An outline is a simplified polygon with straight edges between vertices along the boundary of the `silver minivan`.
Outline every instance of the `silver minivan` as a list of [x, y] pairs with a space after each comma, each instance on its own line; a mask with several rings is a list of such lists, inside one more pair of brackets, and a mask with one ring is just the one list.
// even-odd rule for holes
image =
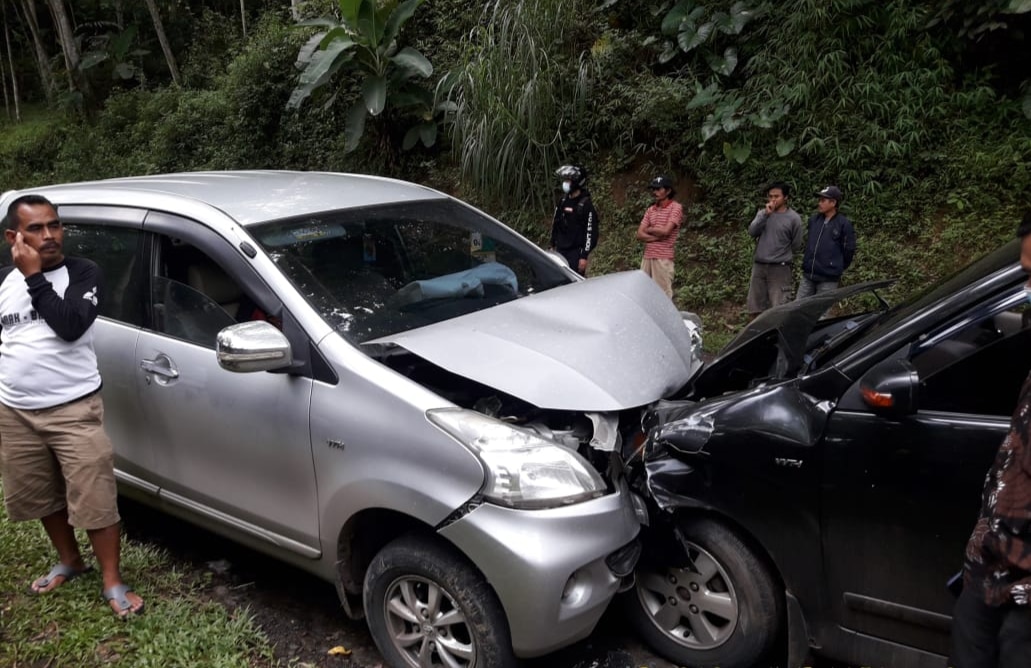
[[106, 282], [95, 337], [103, 379], [107, 429], [115, 446], [120, 491], [333, 581], [347, 615], [366, 618], [376, 643], [390, 666], [504, 666], [552, 651], [589, 635], [616, 592], [627, 585], [638, 556], [639, 508], [619, 474], [620, 442], [640, 429], [640, 409], [682, 388], [699, 366], [698, 332], [641, 271], [583, 280], [522, 236], [476, 209], [433, 189], [385, 178], [324, 173], [258, 171], [173, 174], [44, 187], [3, 195], [0, 211], [18, 194], [41, 193], [56, 204], [65, 227], [65, 254], [89, 257], [100, 265]]

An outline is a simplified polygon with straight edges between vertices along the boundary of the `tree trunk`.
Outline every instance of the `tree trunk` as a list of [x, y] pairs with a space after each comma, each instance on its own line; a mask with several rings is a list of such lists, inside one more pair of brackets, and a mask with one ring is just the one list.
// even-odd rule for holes
[[28, 27], [34, 47], [34, 54], [48, 106], [53, 106], [57, 92], [57, 86], [46, 48], [42, 40], [35, 5], [32, 0], [21, 0], [20, 5], [14, 5], [16, 12], [20, 9], [21, 16]]
[[242, 31], [243, 37], [246, 38], [247, 34], [246, 20], [245, 11], [245, 0], [240, 0], [241, 19]]
[[[12, 94], [14, 105], [14, 117], [15, 121], [21, 121], [20, 112], [19, 93], [18, 89], [17, 78], [14, 67], [9, 28], [6, 16], [6, 8], [5, 8], [3, 20], [4, 24], [4, 34], [6, 45], [11, 82]], [[6, 101], [6, 85], [5, 87], [5, 103]]]
[[291, 14], [292, 18], [295, 22], [300, 20], [300, 15], [299, 4], [300, 0], [291, 0]]
[[159, 42], [165, 57], [167, 65], [173, 80], [176, 85], [181, 85], [181, 80], [171, 48], [164, 30], [162, 21], [155, 0], [145, 0], [147, 6], [152, 18]]
[[70, 89], [79, 91], [84, 99], [84, 106], [88, 106], [92, 98], [91, 87], [79, 67], [80, 57], [74, 37], [74, 33], [72, 24], [64, 4], [64, 0], [47, 0], [47, 4], [51, 12], [58, 35], [58, 40], [61, 46], [68, 74]]

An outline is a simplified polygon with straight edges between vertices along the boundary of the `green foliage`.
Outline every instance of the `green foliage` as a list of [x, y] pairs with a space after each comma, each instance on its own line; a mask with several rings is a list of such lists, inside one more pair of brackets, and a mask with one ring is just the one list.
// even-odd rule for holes
[[[416, 118], [403, 139], [402, 148], [411, 149], [418, 141], [428, 148], [435, 144], [437, 133], [432, 94], [415, 80], [428, 78], [434, 71], [430, 61], [419, 51], [411, 47], [399, 47], [397, 37], [402, 27], [411, 18], [423, 0], [390, 0], [378, 3], [374, 0], [339, 0], [340, 20], [327, 18], [303, 20], [299, 25], [320, 27], [324, 29], [311, 37], [298, 53], [297, 66], [301, 71], [298, 82], [287, 103], [287, 108], [296, 109], [315, 91], [328, 85], [340, 71], [354, 75], [361, 94], [347, 114], [345, 151], [356, 149], [364, 133], [367, 116], [379, 116], [389, 105]], [[332, 104], [339, 90], [329, 100], [327, 106]]]
[[[163, 3], [170, 40], [180, 47], [184, 88], [160, 88], [166, 76], [143, 9], [121, 3], [149, 55], [140, 59], [147, 90], [115, 90], [89, 122], [56, 115], [0, 125], [0, 182], [5, 187], [187, 169], [268, 167], [370, 172], [424, 182], [478, 204], [540, 244], [547, 242], [555, 185], [552, 172], [560, 163], [581, 162], [591, 168], [591, 192], [602, 217], [601, 245], [592, 256], [591, 275], [637, 267], [642, 249], [633, 234], [648, 201], [642, 185], [658, 172], [672, 173], [689, 216], [678, 247], [676, 293], [678, 307], [702, 313], [711, 347], [741, 325], [753, 244], [743, 231], [770, 179], [785, 179], [796, 188], [795, 207], [805, 218], [812, 210], [811, 192], [832, 182], [845, 190], [844, 212], [856, 223], [860, 250], [844, 281], [895, 276], [901, 280], [888, 296], [895, 302], [1009, 237], [1031, 186], [1031, 93], [1023, 38], [1031, 24], [1027, 0], [892, 0], [743, 0], [605, 0], [494, 0], [482, 6], [451, 0], [420, 4], [378, 3], [381, 12], [413, 9], [403, 24], [405, 41], [448, 75], [437, 85], [438, 101], [448, 106], [446, 139], [427, 149], [429, 121], [442, 117], [424, 90], [419, 105], [398, 106], [389, 80], [402, 44], [379, 38], [388, 81], [385, 97], [377, 84], [364, 84], [376, 69], [359, 61], [361, 34], [386, 34], [390, 14], [372, 15], [372, 2], [316, 0], [301, 5], [305, 17], [339, 14], [320, 28], [356, 43], [339, 51], [348, 59], [300, 111], [285, 109], [298, 84], [295, 62], [308, 34], [291, 28], [286, 2], [248, 1], [248, 36], [243, 40], [236, 3]], [[32, 52], [15, 44], [15, 59], [29, 96], [40, 97], [31, 80]], [[101, 1], [76, 9], [106, 31], [111, 3]], [[357, 103], [369, 124], [360, 143], [347, 114]], [[109, 79], [110, 57], [92, 68], [95, 80]], [[406, 81], [421, 88], [431, 77], [413, 76]], [[360, 19], [351, 33], [344, 18]]]
[[148, 54], [149, 50], [133, 47], [137, 39], [138, 28], [134, 25], [129, 25], [124, 30], [107, 32], [89, 41], [89, 50], [82, 51], [79, 67], [83, 70], [89, 70], [106, 63], [109, 68], [111, 78], [123, 81], [138, 79], [142, 80], [144, 76], [139, 59]]

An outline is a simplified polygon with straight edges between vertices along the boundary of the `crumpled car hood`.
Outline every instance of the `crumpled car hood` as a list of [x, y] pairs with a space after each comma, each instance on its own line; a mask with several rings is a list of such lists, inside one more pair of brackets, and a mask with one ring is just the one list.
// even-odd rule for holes
[[660, 289], [643, 272], [635, 271], [603, 276], [563, 286], [435, 324], [366, 342], [366, 344], [394, 344], [451, 372], [504, 392], [542, 408], [583, 411], [613, 411], [650, 404], [684, 386], [700, 365], [699, 351], [692, 350], [692, 335], [677, 310]]

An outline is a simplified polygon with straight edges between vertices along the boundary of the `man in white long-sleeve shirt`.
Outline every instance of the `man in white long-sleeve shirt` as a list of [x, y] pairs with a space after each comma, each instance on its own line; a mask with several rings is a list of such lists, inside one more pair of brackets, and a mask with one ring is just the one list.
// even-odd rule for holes
[[101, 278], [98, 266], [88, 259], [63, 256], [63, 228], [55, 207], [41, 195], [24, 195], [14, 200], [7, 210], [5, 236], [11, 247], [13, 266], [0, 269], [0, 460], [6, 508], [11, 521], [40, 519], [60, 559], [48, 574], [35, 580], [29, 588], [40, 595], [51, 591], [89, 570], [80, 553], [73, 527], [85, 529], [101, 570], [102, 595], [119, 617], [136, 613], [143, 609], [143, 600], [122, 581], [120, 571], [120, 530], [111, 444], [104, 431], [100, 376], [93, 344], [93, 325], [98, 312]]

